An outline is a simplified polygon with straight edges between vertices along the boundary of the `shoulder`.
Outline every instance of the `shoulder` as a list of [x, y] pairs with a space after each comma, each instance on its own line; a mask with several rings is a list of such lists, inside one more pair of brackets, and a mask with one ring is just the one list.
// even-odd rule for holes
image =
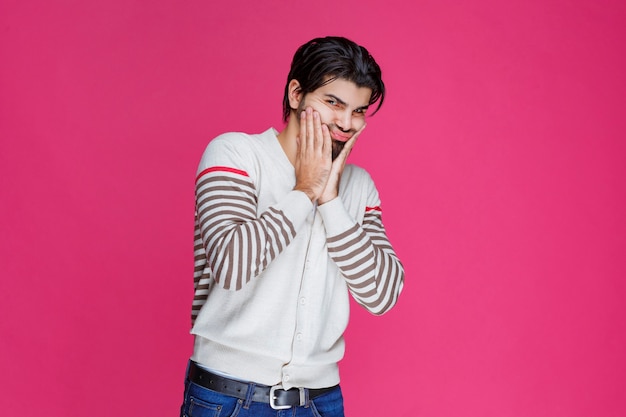
[[221, 154], [235, 156], [239, 155], [240, 156], [253, 155], [258, 152], [259, 148], [263, 147], [263, 141], [264, 133], [258, 134], [251, 134], [240, 132], [228, 132], [219, 135], [209, 142], [205, 150], [205, 155], [218, 153]]
[[227, 167], [247, 171], [249, 163], [250, 157], [255, 151], [251, 149], [252, 135], [239, 132], [228, 132], [220, 135], [211, 140], [206, 147], [202, 155], [197, 172], [201, 173], [208, 168], [213, 167]]
[[221, 134], [210, 141], [207, 146], [206, 151], [234, 152], [236, 154], [240, 154], [257, 153], [261, 149], [265, 148], [269, 137], [271, 137], [273, 130], [271, 129], [264, 132], [256, 134], [252, 134], [240, 132], [229, 132]]
[[243, 148], [251, 146], [253, 144], [255, 135], [251, 135], [246, 133], [240, 132], [228, 132], [219, 135], [210, 141], [206, 149], [215, 148], [237, 148], [241, 147]]
[[240, 132], [230, 132], [221, 134], [210, 141], [203, 154], [198, 167], [198, 173], [204, 172], [207, 168], [216, 167], [225, 167], [244, 172], [249, 175], [255, 171], [260, 159], [268, 152], [263, 149], [267, 148], [266, 142], [271, 130], [258, 134], [251, 134]]
[[363, 168], [359, 166], [352, 164], [346, 164], [346, 165], [342, 174], [342, 180], [344, 176], [348, 184], [360, 183], [373, 184], [373, 180], [370, 174]]
[[344, 189], [348, 194], [357, 195], [363, 194], [368, 195], [376, 192], [376, 186], [370, 174], [363, 168], [359, 166], [351, 164], [347, 164], [344, 168], [344, 170], [341, 176], [341, 184], [340, 189]]
[[379, 195], [373, 180], [369, 173], [363, 168], [359, 166], [348, 163], [345, 167], [340, 179], [339, 193], [344, 205], [350, 214], [361, 224], [364, 214], [368, 209], [368, 207], [376, 207], [380, 205]]

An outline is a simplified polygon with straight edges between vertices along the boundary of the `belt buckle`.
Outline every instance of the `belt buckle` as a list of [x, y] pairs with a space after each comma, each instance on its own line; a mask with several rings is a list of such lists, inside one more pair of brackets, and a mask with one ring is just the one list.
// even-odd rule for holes
[[[279, 390], [288, 391], [283, 388], [282, 384], [271, 386], [269, 396], [269, 403], [271, 408], [277, 410], [288, 409], [292, 407], [292, 405], [277, 405], [275, 402], [277, 398], [275, 395], [275, 391], [281, 389]], [[299, 393], [300, 406], [306, 405], [306, 395], [305, 388], [298, 387]]]

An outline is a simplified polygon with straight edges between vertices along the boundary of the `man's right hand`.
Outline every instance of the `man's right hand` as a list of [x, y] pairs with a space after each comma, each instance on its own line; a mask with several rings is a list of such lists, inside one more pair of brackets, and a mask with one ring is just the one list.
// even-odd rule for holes
[[320, 114], [308, 106], [300, 115], [300, 133], [297, 139], [297, 149], [295, 165], [296, 184], [294, 189], [305, 192], [312, 202], [316, 202], [324, 190], [328, 181], [332, 165], [332, 142], [329, 130], [326, 125], [321, 123]]

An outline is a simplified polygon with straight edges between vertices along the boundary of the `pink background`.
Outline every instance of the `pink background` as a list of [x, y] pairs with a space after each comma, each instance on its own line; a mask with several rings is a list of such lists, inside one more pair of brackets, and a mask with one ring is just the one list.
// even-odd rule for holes
[[372, 118], [351, 159], [369, 169], [382, 193], [385, 224], [408, 273], [405, 290], [396, 309], [379, 319], [354, 308], [342, 374], [348, 416], [626, 416], [626, 186], [625, 2], [621, 1], [510, 0], [506, 1], [272, 1], [3, 1], [0, 9], [0, 414], [6, 416], [174, 416], [181, 402], [183, 374], [192, 343], [188, 332], [192, 285], [193, 178], [199, 158], [210, 137], [231, 130], [257, 132], [280, 124], [282, 92], [290, 60], [297, 46], [317, 35], [341, 34], [366, 45], [381, 64], [389, 93], [381, 112]]

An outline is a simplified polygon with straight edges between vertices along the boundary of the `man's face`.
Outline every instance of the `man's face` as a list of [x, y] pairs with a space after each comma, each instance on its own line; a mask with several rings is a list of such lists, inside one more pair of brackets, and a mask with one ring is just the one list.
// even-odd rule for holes
[[366, 112], [368, 108], [372, 90], [366, 87], [358, 87], [355, 83], [342, 79], [337, 79], [305, 95], [298, 107], [297, 116], [308, 107], [319, 113], [321, 122], [327, 125], [331, 135], [333, 147], [332, 154], [333, 160], [339, 155], [345, 144], [365, 123]]

